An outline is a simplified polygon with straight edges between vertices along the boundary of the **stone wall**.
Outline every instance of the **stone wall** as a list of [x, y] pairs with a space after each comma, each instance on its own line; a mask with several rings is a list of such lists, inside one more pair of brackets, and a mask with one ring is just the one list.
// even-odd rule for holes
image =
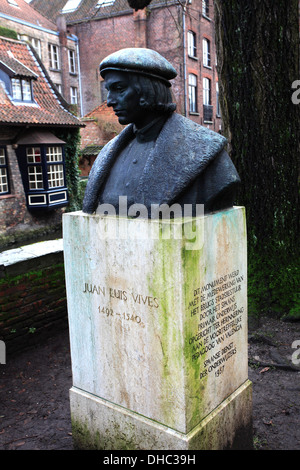
[[33, 346], [60, 328], [67, 328], [67, 313], [63, 256], [63, 251], [44, 255], [6, 266], [1, 265], [0, 278], [0, 339], [5, 342], [8, 360], [11, 355]]

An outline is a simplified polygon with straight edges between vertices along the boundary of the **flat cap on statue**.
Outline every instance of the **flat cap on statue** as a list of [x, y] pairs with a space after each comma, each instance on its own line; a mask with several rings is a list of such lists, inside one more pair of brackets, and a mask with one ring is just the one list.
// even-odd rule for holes
[[106, 57], [100, 64], [100, 75], [104, 78], [106, 72], [112, 70], [136, 73], [156, 78], [164, 81], [168, 86], [172, 86], [169, 81], [177, 76], [177, 73], [173, 66], [163, 57], [157, 52], [153, 50], [145, 48], [126, 48], [115, 52]]

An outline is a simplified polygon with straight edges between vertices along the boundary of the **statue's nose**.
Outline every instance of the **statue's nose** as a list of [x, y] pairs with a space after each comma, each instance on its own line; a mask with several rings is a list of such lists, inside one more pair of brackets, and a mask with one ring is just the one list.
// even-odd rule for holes
[[113, 106], [116, 102], [115, 95], [113, 93], [109, 92], [108, 91], [107, 98], [107, 106]]

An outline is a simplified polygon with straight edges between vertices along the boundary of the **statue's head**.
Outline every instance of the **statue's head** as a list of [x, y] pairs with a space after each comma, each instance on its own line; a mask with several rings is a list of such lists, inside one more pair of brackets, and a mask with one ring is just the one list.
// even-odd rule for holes
[[121, 124], [135, 123], [138, 127], [142, 127], [155, 117], [164, 114], [173, 112], [177, 106], [172, 102], [172, 96], [170, 90], [171, 85], [170, 80], [177, 75], [176, 71], [168, 61], [155, 51], [148, 49], [136, 48], [119, 50], [105, 58], [100, 65], [100, 72], [105, 81], [105, 85], [108, 91], [107, 105], [112, 106]]

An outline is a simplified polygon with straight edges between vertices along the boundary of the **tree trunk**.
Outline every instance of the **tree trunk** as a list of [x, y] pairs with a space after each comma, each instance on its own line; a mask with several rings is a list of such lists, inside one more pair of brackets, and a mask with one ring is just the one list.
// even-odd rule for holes
[[[295, 257], [299, 252], [299, 195], [298, 188], [300, 140], [300, 106], [292, 103], [292, 83], [299, 78], [299, 23], [298, 0], [214, 0], [220, 100], [225, 133], [230, 143], [229, 152], [239, 172], [242, 182], [237, 202], [246, 206], [250, 262], [258, 259], [260, 264], [265, 263], [270, 267], [266, 276], [269, 287], [278, 274], [278, 268], [286, 269], [291, 263], [295, 265]], [[296, 280], [295, 268], [292, 274]]]

